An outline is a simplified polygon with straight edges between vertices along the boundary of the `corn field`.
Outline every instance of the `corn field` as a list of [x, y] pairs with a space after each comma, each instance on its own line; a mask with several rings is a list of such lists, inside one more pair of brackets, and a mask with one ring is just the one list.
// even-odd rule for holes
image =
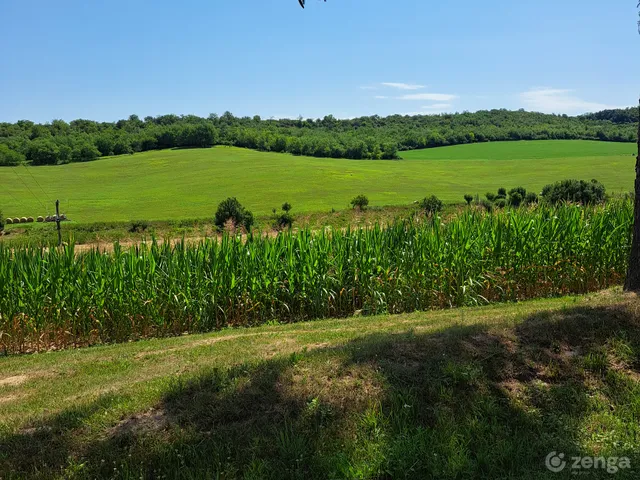
[[0, 349], [7, 353], [26, 352], [194, 332], [205, 332], [229, 326], [249, 326], [271, 321], [293, 321], [329, 317], [344, 317], [360, 311], [364, 314], [395, 313], [592, 291], [623, 282], [631, 241], [632, 202], [618, 201], [595, 207], [563, 206], [556, 208], [546, 206], [487, 214], [471, 209], [444, 222], [437, 217], [419, 222], [403, 222], [387, 227], [315, 233], [308, 231], [280, 234], [274, 238], [252, 236], [245, 239], [228, 236], [204, 241], [196, 245], [155, 243], [124, 250], [117, 245], [111, 253], [96, 251], [76, 253], [72, 245], [61, 249], [7, 248], [0, 245]]

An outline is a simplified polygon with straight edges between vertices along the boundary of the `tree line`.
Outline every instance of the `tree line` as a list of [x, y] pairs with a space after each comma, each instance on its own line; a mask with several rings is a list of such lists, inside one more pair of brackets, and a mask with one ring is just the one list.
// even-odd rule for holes
[[575, 117], [520, 111], [496, 110], [437, 115], [408, 116], [394, 115], [386, 117], [372, 116], [341, 120], [330, 115], [320, 119], [263, 119], [259, 117], [236, 117], [228, 111], [220, 116], [212, 114], [205, 118], [192, 115], [164, 115], [140, 119], [137, 115], [115, 122], [102, 122], [80, 119], [68, 122], [59, 119], [42, 125], [23, 119], [15, 123], [0, 123], [0, 166], [27, 163], [34, 165], [53, 165], [94, 160], [100, 157], [169, 148], [201, 148], [224, 145], [318, 157], [361, 159], [397, 159], [399, 151], [479, 142], [552, 139], [583, 139], [622, 142], [636, 142], [638, 114], [636, 109], [605, 110], [607, 111]]

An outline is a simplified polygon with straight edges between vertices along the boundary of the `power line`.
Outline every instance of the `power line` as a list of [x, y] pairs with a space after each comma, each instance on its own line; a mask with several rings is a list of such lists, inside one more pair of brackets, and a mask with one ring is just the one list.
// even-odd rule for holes
[[16, 197], [7, 189], [3, 191], [7, 193], [8, 193], [16, 203], [23, 207], [25, 206], [23, 202], [21, 201]]
[[48, 202], [53, 203], [53, 201], [50, 196], [42, 187], [37, 180], [32, 174], [29, 168], [24, 164], [23, 165], [25, 169], [29, 174], [33, 180], [44, 194]]
[[17, 169], [13, 166], [12, 169], [16, 175], [27, 189], [41, 206], [42, 206], [43, 209], [43, 213], [46, 213], [46, 209], [47, 210], [45, 206], [40, 199], [36, 196], [23, 179], [17, 172]]

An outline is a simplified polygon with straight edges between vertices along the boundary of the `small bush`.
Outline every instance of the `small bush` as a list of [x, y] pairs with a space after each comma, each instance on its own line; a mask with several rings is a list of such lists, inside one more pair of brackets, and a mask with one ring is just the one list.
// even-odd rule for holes
[[440, 212], [443, 208], [443, 202], [434, 195], [424, 198], [420, 203], [420, 208], [425, 211], [426, 214], [431, 215]]
[[523, 200], [524, 200], [522, 194], [517, 191], [513, 191], [509, 196], [509, 200], [508, 202], [510, 206], [514, 207], [518, 207], [522, 204]]
[[[294, 217], [290, 212], [292, 208], [292, 204], [285, 202], [282, 206], [282, 214], [275, 216], [275, 228], [279, 229], [290, 228], [292, 227], [294, 221]], [[273, 209], [274, 216], [276, 211]]]
[[495, 202], [494, 204], [496, 208], [502, 209], [506, 207], [507, 203], [506, 199], [504, 198], [498, 198]]
[[481, 206], [489, 213], [491, 213], [493, 210], [494, 206], [492, 202], [488, 200], [483, 199], [480, 203]]
[[511, 189], [509, 192], [509, 196], [511, 196], [515, 193], [519, 193], [523, 200], [526, 197], [527, 191], [524, 187], [518, 187]]
[[506, 198], [507, 194], [507, 190], [504, 188], [499, 188], [497, 192], [499, 192], [498, 193], [497, 197], [502, 198]]
[[290, 228], [292, 227], [294, 220], [293, 216], [287, 211], [285, 211], [277, 217], [276, 221], [276, 225], [279, 229]]
[[135, 220], [137, 221], [132, 221], [128, 231], [131, 233], [142, 233], [146, 231], [149, 226], [148, 222], [144, 220]]
[[369, 204], [369, 199], [364, 195], [358, 195], [352, 199], [350, 203], [354, 209], [356, 208], [360, 210], [364, 210]]
[[525, 204], [530, 205], [538, 203], [538, 196], [537, 194], [533, 192], [528, 192], [525, 198]]
[[606, 193], [604, 185], [594, 179], [589, 182], [582, 180], [573, 180], [569, 179], [545, 186], [542, 192], [544, 199], [550, 203], [555, 204], [563, 202], [571, 202], [580, 203], [584, 205], [598, 203], [604, 201]]
[[466, 201], [467, 205], [471, 205], [472, 202], [474, 197], [472, 196], [474, 195], [467, 194], [465, 195], [464, 196], [464, 200]]
[[491, 192], [487, 192], [485, 196], [486, 196], [486, 198], [489, 202], [493, 202], [496, 198], [496, 194], [495, 194]]
[[3, 231], [5, 223], [5, 221], [3, 219], [2, 213], [0, 210], [0, 231]]
[[235, 197], [230, 197], [220, 203], [215, 215], [215, 224], [219, 229], [223, 229], [228, 221], [232, 221], [235, 227], [242, 227], [246, 230], [249, 231], [254, 222], [254, 218], [252, 213], [244, 208]]

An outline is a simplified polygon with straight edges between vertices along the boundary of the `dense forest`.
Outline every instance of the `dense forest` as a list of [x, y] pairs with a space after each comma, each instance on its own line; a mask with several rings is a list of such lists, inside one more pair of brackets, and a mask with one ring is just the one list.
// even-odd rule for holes
[[372, 116], [341, 120], [328, 115], [322, 119], [297, 119], [263, 120], [259, 116], [238, 118], [228, 112], [220, 116], [213, 114], [208, 117], [166, 115], [141, 119], [137, 115], [112, 123], [78, 120], [67, 122], [60, 120], [39, 124], [24, 120], [16, 123], [0, 123], [0, 165], [9, 166], [26, 162], [32, 165], [52, 165], [95, 160], [102, 156], [119, 155], [165, 148], [200, 148], [218, 145], [228, 145], [265, 151], [286, 152], [296, 155], [359, 159], [396, 159], [399, 151], [478, 142], [553, 139], [586, 139], [622, 142], [635, 142], [637, 134], [638, 110], [630, 108], [604, 111], [575, 117], [519, 111], [497, 110], [438, 115], [408, 116], [395, 115], [387, 117]]

